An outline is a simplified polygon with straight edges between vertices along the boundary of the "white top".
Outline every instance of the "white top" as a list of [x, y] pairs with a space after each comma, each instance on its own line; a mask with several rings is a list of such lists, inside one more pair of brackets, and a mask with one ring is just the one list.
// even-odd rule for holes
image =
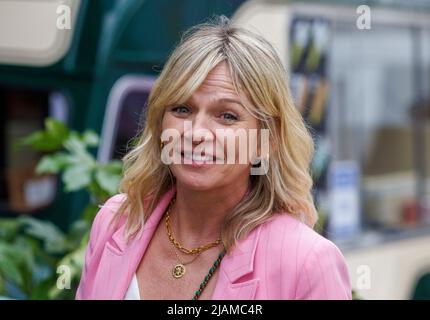
[[124, 298], [124, 300], [140, 300], [140, 295], [136, 273], [134, 273], [128, 289]]

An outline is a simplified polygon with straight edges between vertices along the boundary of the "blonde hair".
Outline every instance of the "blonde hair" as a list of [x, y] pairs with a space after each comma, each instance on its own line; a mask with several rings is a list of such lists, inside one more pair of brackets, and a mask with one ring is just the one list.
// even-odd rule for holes
[[117, 222], [127, 210], [125, 239], [135, 236], [139, 232], [164, 193], [173, 187], [174, 181], [167, 166], [162, 163], [160, 157], [160, 141], [162, 120], [166, 106], [185, 103], [214, 67], [221, 62], [226, 62], [230, 70], [236, 92], [245, 92], [252, 105], [245, 106], [259, 121], [260, 127], [269, 129], [271, 143], [270, 148], [269, 169], [266, 175], [252, 176], [252, 188], [249, 193], [226, 218], [221, 231], [221, 238], [228, 252], [236, 242], [244, 237], [256, 227], [268, 220], [276, 213], [292, 214], [312, 228], [318, 219], [311, 192], [312, 180], [309, 170], [314, 148], [312, 138], [300, 114], [294, 105], [288, 86], [287, 73], [272, 45], [262, 37], [245, 29], [233, 26], [227, 17], [222, 16], [210, 21], [196, 26], [187, 31], [176, 48], [172, 53], [155, 83], [148, 99], [145, 127], [139, 138], [137, 145], [124, 157], [124, 174], [120, 188], [127, 196], [115, 217]]

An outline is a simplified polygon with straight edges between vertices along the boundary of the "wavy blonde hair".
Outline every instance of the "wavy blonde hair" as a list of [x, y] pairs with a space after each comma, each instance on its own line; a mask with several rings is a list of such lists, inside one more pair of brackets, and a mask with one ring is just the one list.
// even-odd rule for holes
[[145, 127], [138, 140], [137, 144], [124, 158], [124, 174], [121, 184], [120, 190], [127, 195], [114, 220], [119, 221], [126, 211], [126, 240], [134, 236], [139, 232], [162, 196], [175, 184], [175, 178], [171, 176], [168, 166], [161, 162], [161, 153], [160, 142], [162, 119], [167, 106], [185, 103], [205, 79], [209, 72], [220, 62], [226, 62], [229, 67], [235, 89], [239, 96], [245, 92], [252, 105], [245, 106], [258, 120], [261, 128], [269, 128], [270, 144], [269, 171], [264, 175], [252, 176], [252, 189], [226, 218], [221, 231], [221, 239], [228, 252], [236, 242], [245, 236], [256, 227], [269, 219], [276, 213], [292, 214], [312, 228], [318, 219], [311, 192], [312, 180], [309, 170], [314, 148], [312, 138], [300, 114], [294, 105], [288, 86], [287, 73], [272, 45], [262, 37], [245, 29], [233, 26], [228, 18], [221, 16], [210, 21], [193, 27], [184, 34], [176, 49], [172, 52], [159, 77], [155, 82], [148, 99]]

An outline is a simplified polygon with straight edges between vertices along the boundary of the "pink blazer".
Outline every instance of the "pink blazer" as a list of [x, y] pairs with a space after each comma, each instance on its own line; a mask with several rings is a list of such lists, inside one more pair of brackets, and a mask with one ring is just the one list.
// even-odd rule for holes
[[[230, 254], [226, 255], [221, 263], [212, 299], [216, 300], [281, 299], [351, 299], [351, 288], [346, 263], [340, 251], [334, 244], [288, 214], [276, 214], [273, 219], [254, 229], [247, 238], [238, 243]], [[124, 218], [116, 230], [107, 227], [111, 219], [126, 195], [120, 194], [110, 198], [98, 213], [92, 226], [89, 243], [86, 250], [85, 263], [75, 299], [123, 299], [138, 265], [167, 206], [175, 192], [174, 188], [164, 195], [146, 223], [140, 238], [136, 237], [127, 244], [123, 236], [125, 225]]]

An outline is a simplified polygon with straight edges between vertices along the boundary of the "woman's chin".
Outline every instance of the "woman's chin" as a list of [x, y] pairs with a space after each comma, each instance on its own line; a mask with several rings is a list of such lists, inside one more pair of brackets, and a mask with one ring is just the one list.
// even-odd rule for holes
[[199, 191], [209, 190], [217, 186], [215, 181], [213, 175], [208, 174], [188, 173], [184, 173], [182, 174], [175, 174], [176, 180], [178, 184], [189, 189]]
[[185, 187], [191, 190], [200, 191], [210, 190], [211, 189], [215, 187], [215, 184], [207, 181], [195, 180], [186, 179], [182, 180], [177, 180], [177, 182], [181, 184], [181, 186]]

